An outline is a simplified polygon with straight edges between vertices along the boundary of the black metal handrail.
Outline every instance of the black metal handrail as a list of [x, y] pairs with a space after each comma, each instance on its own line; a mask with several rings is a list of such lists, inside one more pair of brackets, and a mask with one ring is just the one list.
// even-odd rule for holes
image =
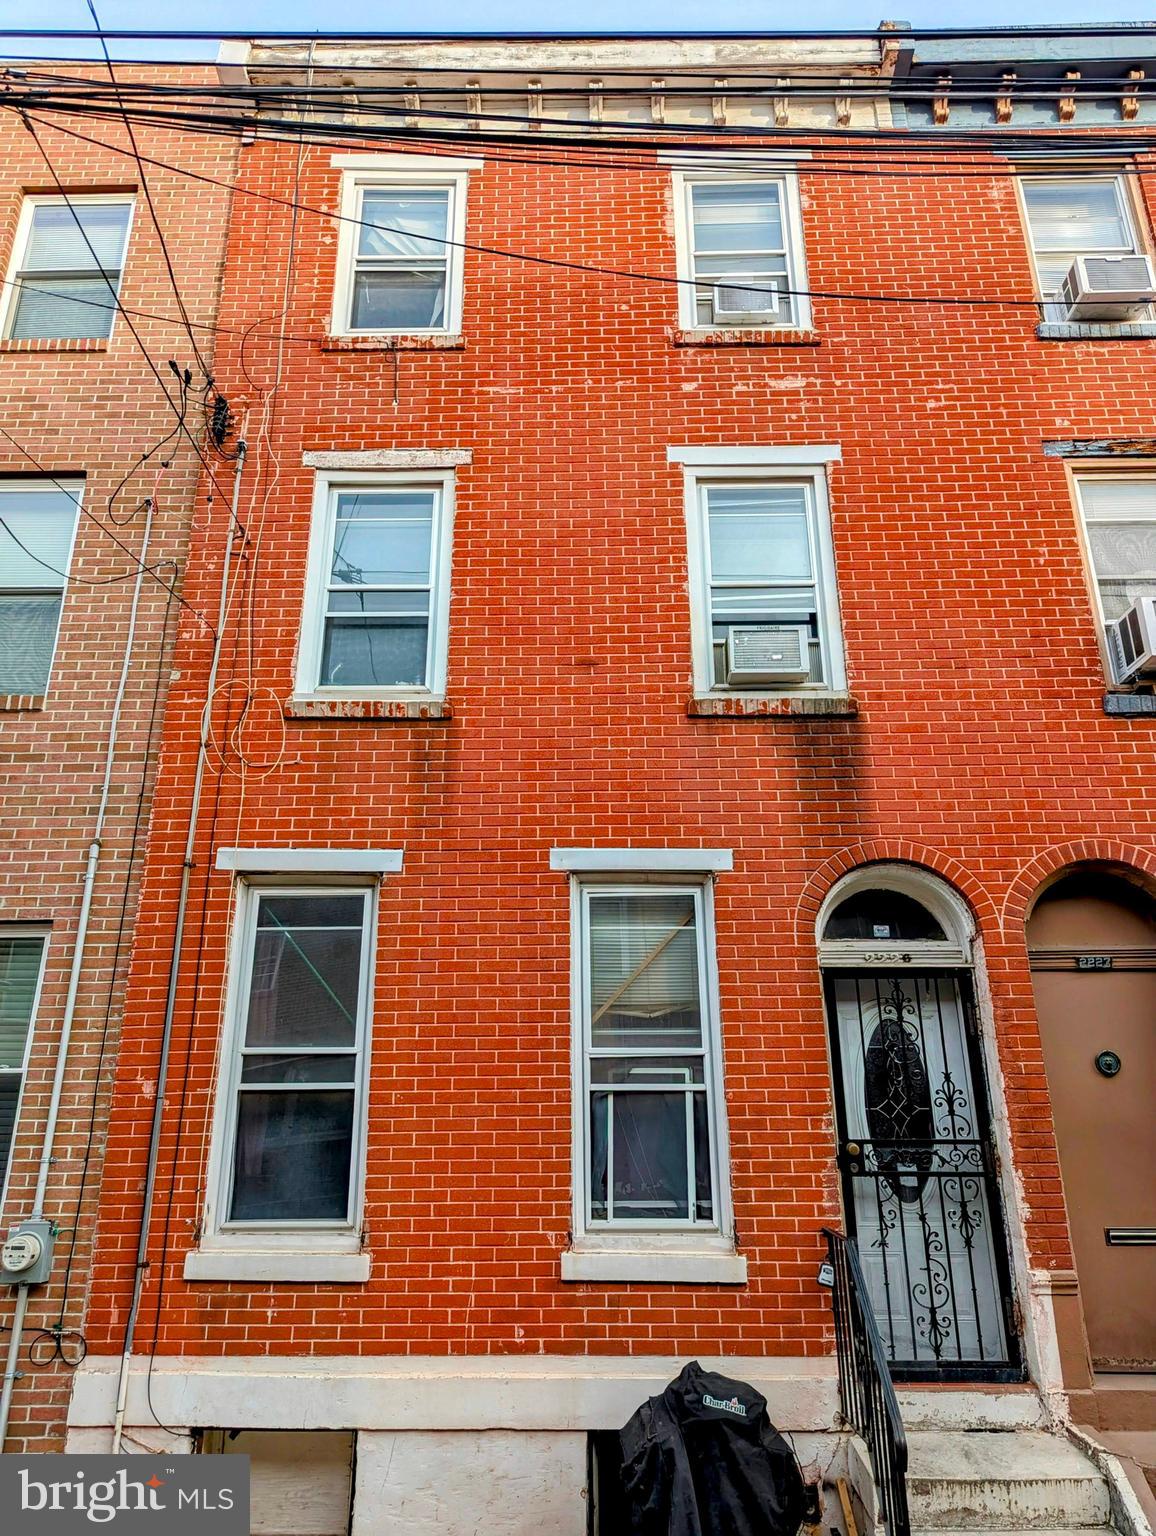
[[865, 1440], [872, 1465], [881, 1517], [890, 1536], [911, 1536], [906, 1481], [908, 1458], [907, 1440], [884, 1348], [865, 1282], [855, 1241], [832, 1229], [824, 1228], [833, 1274], [832, 1300], [838, 1361], [841, 1416]]

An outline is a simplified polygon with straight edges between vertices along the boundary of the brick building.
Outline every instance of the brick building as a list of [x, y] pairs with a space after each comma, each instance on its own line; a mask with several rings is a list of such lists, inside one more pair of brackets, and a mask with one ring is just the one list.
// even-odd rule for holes
[[[125, 127], [54, 110], [22, 119], [10, 109], [0, 114], [0, 263], [5, 279], [0, 314], [0, 707], [3, 711], [3, 871], [0, 875], [0, 1195], [5, 1231], [37, 1212], [60, 1226], [50, 1284], [30, 1290], [0, 1288], [0, 1322], [5, 1328], [1, 1373], [15, 1372], [5, 1449], [61, 1449], [74, 1361], [81, 1348], [108, 1099], [159, 731], [173, 644], [181, 615], [195, 651], [200, 621], [177, 599], [195, 498], [206, 507], [195, 445], [205, 438], [206, 381], [184, 325]], [[142, 155], [173, 162], [177, 170], [146, 168], [146, 180], [202, 359], [210, 364], [235, 140], [204, 140], [146, 127], [135, 130]], [[78, 72], [54, 65], [8, 73], [5, 88], [25, 88], [51, 70], [63, 95]], [[175, 78], [173, 70], [124, 69], [125, 85]], [[185, 391], [168, 366], [170, 358], [192, 375]], [[220, 183], [190, 182], [190, 170]]]
[[[246, 439], [238, 540], [227, 506], [196, 522], [184, 595], [201, 612], [228, 605], [220, 648], [183, 622], [169, 696], [109, 1138], [89, 1343], [71, 1405], [72, 1444], [248, 1449], [259, 1481], [320, 1530], [378, 1530], [585, 1529], [589, 1434], [614, 1428], [694, 1355], [756, 1383], [817, 1471], [835, 1421], [835, 1370], [823, 1227], [857, 1237], [876, 1322], [913, 1421], [1024, 1430], [1071, 1415], [1110, 1432], [1147, 1419], [1152, 1397], [1121, 1374], [1150, 1362], [1151, 1190], [1124, 1175], [1149, 1156], [1153, 897], [1151, 694], [1109, 652], [1105, 625], [1153, 592], [1153, 321], [1144, 305], [1155, 206], [1143, 37], [920, 43], [897, 32], [864, 39], [261, 45], [227, 54], [222, 81], [268, 87], [260, 132], [244, 134], [229, 230], [216, 371]], [[1140, 298], [1075, 309], [1062, 286], [1077, 258], [1132, 261]]]

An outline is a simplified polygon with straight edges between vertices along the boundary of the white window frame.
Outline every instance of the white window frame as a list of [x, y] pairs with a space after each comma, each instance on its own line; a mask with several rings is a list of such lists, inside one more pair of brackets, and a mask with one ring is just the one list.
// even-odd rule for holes
[[[1069, 255], [1069, 267], [1078, 257], [1101, 255], [1113, 256], [1149, 254], [1149, 248], [1129, 184], [1129, 178], [1119, 172], [1080, 178], [1076, 167], [1066, 173], [1040, 174], [1024, 173], [1016, 178], [1016, 188], [1038, 299], [1049, 323], [1065, 322], [1063, 314], [1057, 311], [1061, 301], [1044, 289], [1039, 266], [1040, 258], [1058, 255]], [[1069, 252], [1037, 252], [1025, 189], [1028, 184], [1063, 182], [1074, 180], [1111, 183], [1125, 227], [1131, 238], [1129, 250], [1118, 247], [1085, 247]]]
[[0, 1181], [0, 1218], [4, 1213], [11, 1180], [23, 1106], [28, 1084], [28, 1077], [40, 1003], [46, 971], [51, 932], [47, 926], [36, 924], [4, 924], [0, 929], [0, 938], [39, 938], [41, 942], [40, 964], [34, 991], [22, 1063], [19, 1069], [0, 1069], [0, 1075], [14, 1074], [18, 1070], [21, 1081], [14, 1114], [13, 1135], [4, 1176]]
[[[129, 208], [116, 293], [119, 301], [126, 271], [137, 198], [131, 193], [94, 193], [63, 196], [27, 194], [23, 198], [8, 266], [3, 294], [0, 298], [0, 338], [9, 340], [9, 329], [15, 313], [19, 286], [16, 277], [27, 254], [35, 209], [42, 206], [79, 207], [87, 205], [114, 204], [125, 205]], [[111, 341], [119, 313], [119, 303], [114, 301], [111, 307], [109, 330], [103, 338], [27, 338], [30, 342], [40, 340], [47, 344], [77, 340]]]
[[[410, 168], [347, 169], [342, 172], [336, 276], [331, 331], [334, 336], [435, 336], [460, 334], [462, 324], [463, 286], [468, 180], [469, 170], [449, 170], [439, 167], [438, 157], [406, 157]], [[351, 323], [355, 266], [363, 195], [366, 190], [393, 190], [447, 190], [449, 198], [446, 251], [446, 293], [443, 324], [435, 327], [354, 328]]]
[[[201, 1244], [201, 1250], [239, 1250], [245, 1253], [303, 1250], [336, 1253], [359, 1252], [365, 1189], [367, 1150], [367, 1109], [372, 1033], [372, 1016], [379, 890], [378, 882], [361, 879], [272, 879], [256, 877], [237, 881], [233, 936], [230, 952], [224, 1030], [220, 1052]], [[346, 1219], [304, 1219], [277, 1221], [237, 1221], [226, 1218], [231, 1197], [242, 1052], [255, 949], [257, 914], [261, 895], [288, 896], [357, 896], [365, 898], [358, 1016], [355, 1044], [347, 1054], [358, 1054], [348, 1207]]]
[[[733, 1254], [733, 1218], [723, 1064], [712, 878], [672, 879], [668, 872], [650, 878], [615, 879], [609, 875], [571, 876], [572, 1224], [575, 1252], [643, 1254]], [[706, 1037], [704, 1061], [712, 1171], [712, 1200], [715, 1218], [711, 1223], [695, 1221], [648, 1223], [640, 1221], [592, 1222], [589, 1216], [589, 902], [592, 895], [649, 895], [664, 894], [691, 895], [695, 901], [703, 1027]]]
[[[813, 322], [806, 263], [801, 204], [797, 173], [786, 171], [761, 174], [755, 171], [718, 173], [677, 170], [672, 171], [674, 202], [677, 275], [679, 279], [679, 325], [681, 330], [707, 333], [740, 329], [763, 330], [778, 329], [810, 331]], [[696, 278], [693, 263], [694, 246], [691, 207], [692, 188], [698, 184], [774, 184], [781, 188], [784, 233], [786, 240], [787, 285], [790, 290], [790, 318], [774, 323], [762, 320], [745, 325], [739, 317], [725, 323], [701, 324], [697, 317], [696, 298], [698, 289], [708, 284]]]
[[[43, 694], [46, 698], [51, 685], [61, 633], [65, 620], [65, 608], [78, 529], [81, 516], [85, 481], [78, 478], [58, 480], [44, 476], [29, 476], [0, 483], [0, 490], [7, 492], [22, 492], [39, 493], [49, 491], [60, 491], [74, 502], [73, 526], [64, 567], [65, 576], [60, 577], [60, 609]], [[0, 582], [0, 592], [9, 595], [21, 592], [34, 593], [42, 589], [30, 586], [9, 587]], [[10, 690], [0, 689], [4, 694]]]
[[[446, 690], [455, 477], [453, 469], [404, 471], [321, 471], [316, 476], [301, 630], [295, 684], [295, 697], [367, 699], [380, 698], [442, 698]], [[326, 613], [326, 597], [338, 495], [347, 489], [436, 488], [431, 544], [430, 606], [425, 685], [379, 686], [360, 684], [346, 687], [320, 684]]]
[[[694, 694], [702, 698], [740, 695], [766, 697], [793, 696], [827, 697], [846, 693], [847, 684], [825, 463], [806, 461], [807, 449], [783, 449], [781, 458], [771, 450], [762, 450], [766, 458], [723, 450], [685, 450], [686, 456], [713, 462], [685, 463], [684, 478], [688, 544]], [[758, 484], [797, 483], [805, 486], [818, 610], [818, 632], [826, 677], [822, 683], [774, 684], [763, 687], [730, 688], [714, 682], [710, 589], [709, 543], [705, 489], [713, 483], [745, 483]], [[837, 450], [826, 449], [827, 456], [837, 456]], [[669, 450], [672, 458], [681, 451]]]
[[[1156, 484], [1156, 464], [1146, 463], [1129, 473], [1122, 472], [1119, 461], [1110, 465], [1070, 468], [1078, 516], [1081, 547], [1097, 628], [1097, 638], [1106, 677], [1114, 687], [1118, 682], [1107, 640], [1107, 618], [1103, 608], [1099, 579], [1092, 551], [1089, 522], [1083, 496], [1083, 485], [1090, 481], [1148, 481]], [[1156, 520], [1146, 517], [1130, 517], [1122, 515], [1111, 520], [1116, 522], [1152, 525]]]

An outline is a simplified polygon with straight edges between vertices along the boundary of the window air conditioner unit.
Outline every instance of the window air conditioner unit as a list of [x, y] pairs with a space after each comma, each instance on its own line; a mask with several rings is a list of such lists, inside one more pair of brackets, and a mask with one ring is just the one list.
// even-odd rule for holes
[[779, 293], [770, 287], [768, 278], [751, 277], [752, 287], [745, 287], [737, 280], [732, 280], [730, 284], [713, 287], [711, 291], [713, 319], [718, 323], [725, 324], [750, 323], [776, 320], [779, 315]]
[[778, 625], [780, 626], [733, 627], [728, 630], [726, 645], [726, 681], [728, 686], [781, 682], [800, 683], [810, 678], [810, 630], [805, 625]]
[[1151, 259], [1145, 255], [1123, 256], [1080, 256], [1075, 259], [1062, 285], [1061, 298], [1068, 322], [1125, 322], [1141, 316], [1146, 307], [1156, 300], [1156, 282]]
[[1123, 683], [1156, 676], [1156, 597], [1146, 596], [1137, 600], [1119, 620], [1109, 622], [1106, 627], [1109, 650], [1117, 681]]

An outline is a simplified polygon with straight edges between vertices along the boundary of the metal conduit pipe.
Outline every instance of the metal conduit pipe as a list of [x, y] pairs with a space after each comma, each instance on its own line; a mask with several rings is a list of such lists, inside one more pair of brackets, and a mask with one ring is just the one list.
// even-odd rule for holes
[[[108, 728], [102, 783], [92, 837], [89, 845], [67, 991], [49, 1105], [44, 1127], [31, 1219], [44, 1218], [44, 1206], [68, 1062], [68, 1056], [82, 971], [96, 878], [109, 799], [121, 715], [131, 665], [143, 579], [145, 575], [154, 514], [154, 501], [149, 497], [121, 667]], [[23, 1285], [18, 1288], [0, 1399], [0, 1453], [6, 1440], [22, 1339], [29, 1301], [29, 1286]]]
[[[111, 1452], [118, 1455], [122, 1447], [131, 1360], [146, 1270], [152, 1206], [155, 1190], [166, 1085], [172, 1041], [178, 981], [194, 855], [199, 808], [207, 758], [205, 733], [202, 729], [189, 814], [188, 831], [183, 855], [175, 930], [169, 970], [156, 1090], [153, 1103], [146, 1173], [132, 1295], [119, 1368]], [[242, 473], [247, 451], [244, 435], [248, 417], [247, 411], [238, 443], [230, 521], [225, 544], [215, 638], [206, 692], [206, 714], [211, 710], [223, 645], [235, 529], [240, 526], [238, 514]]]

